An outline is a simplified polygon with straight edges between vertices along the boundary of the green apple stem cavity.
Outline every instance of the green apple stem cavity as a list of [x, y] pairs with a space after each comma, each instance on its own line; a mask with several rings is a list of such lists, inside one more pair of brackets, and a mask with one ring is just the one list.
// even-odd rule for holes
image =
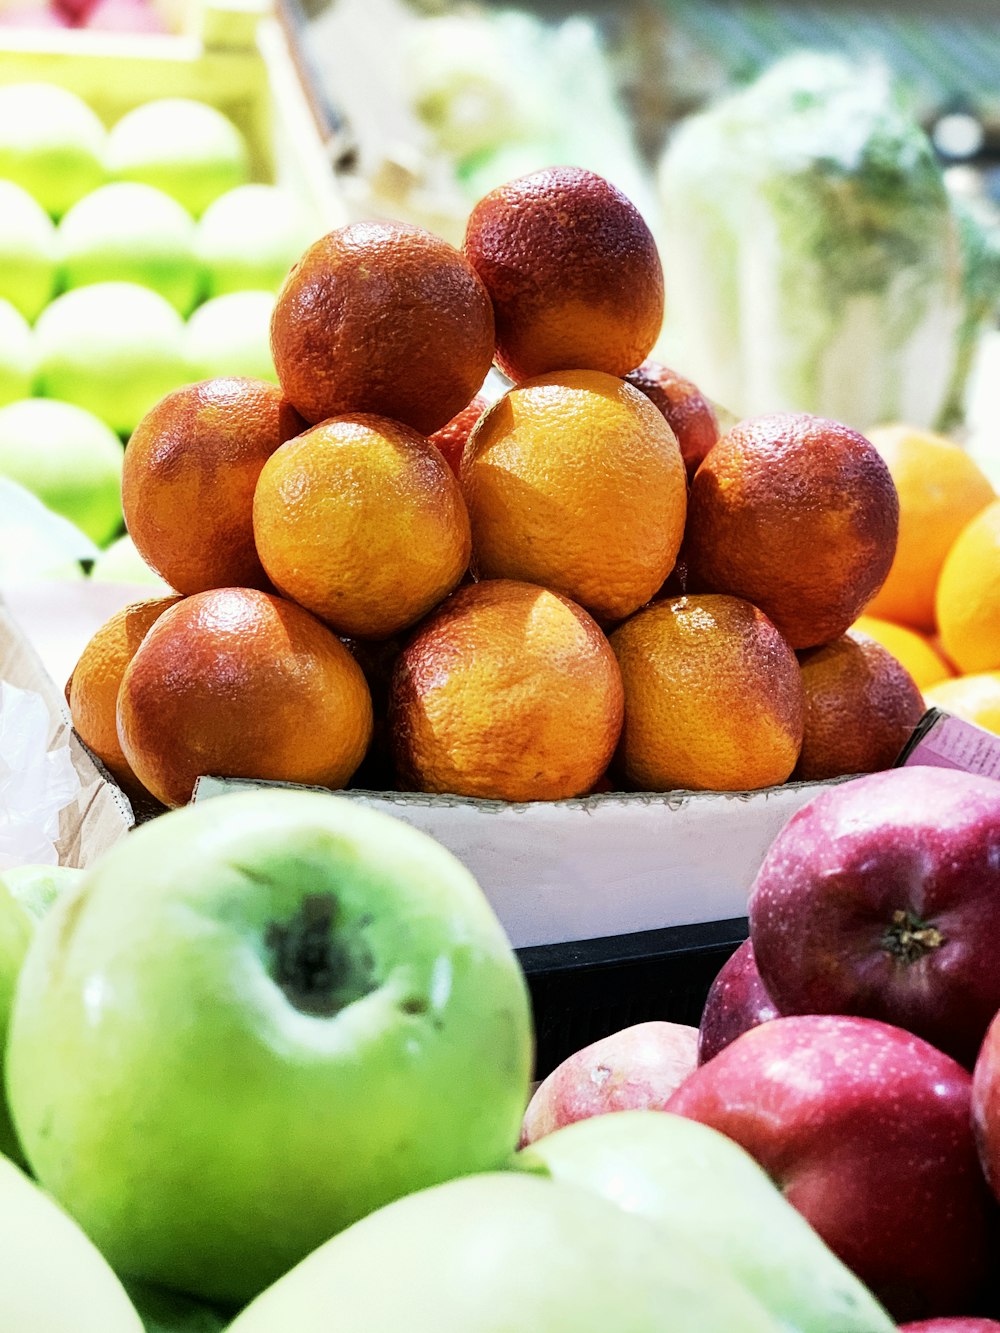
[[265, 929], [265, 943], [270, 955], [270, 974], [292, 1005], [303, 1013], [330, 1018], [349, 1004], [377, 989], [374, 958], [364, 941], [363, 928], [371, 923], [371, 917], [362, 917], [357, 924], [358, 928], [342, 937], [337, 932], [338, 902], [333, 892], [314, 892], [304, 896], [295, 914], [286, 922], [272, 921]]
[[946, 943], [946, 938], [936, 926], [922, 920], [909, 910], [897, 909], [893, 914], [891, 923], [883, 933], [881, 948], [904, 965], [913, 965]]

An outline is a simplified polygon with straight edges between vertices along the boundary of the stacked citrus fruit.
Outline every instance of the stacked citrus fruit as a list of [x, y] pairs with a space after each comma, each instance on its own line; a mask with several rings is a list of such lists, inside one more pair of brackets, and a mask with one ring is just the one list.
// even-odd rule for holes
[[[125, 519], [141, 555], [179, 595], [132, 608], [95, 635], [69, 688], [77, 730], [123, 782], [169, 804], [185, 802], [199, 773], [338, 785], [376, 781], [414, 790], [518, 801], [568, 799], [596, 789], [746, 789], [882, 766], [892, 761], [924, 708], [916, 685], [889, 650], [849, 629], [886, 580], [896, 548], [898, 501], [888, 467], [868, 439], [835, 422], [789, 414], [740, 423], [721, 439], [714, 406], [686, 379], [647, 359], [663, 318], [663, 276], [651, 234], [634, 206], [599, 176], [569, 167], [533, 174], [491, 193], [474, 209], [463, 254], [420, 228], [381, 222], [351, 224], [314, 244], [289, 274], [274, 311], [271, 340], [281, 388], [248, 379], [213, 380], [172, 392], [143, 419], [126, 450], [123, 484]], [[494, 361], [512, 383], [494, 403], [478, 396]]]
[[899, 545], [889, 576], [856, 627], [879, 641], [905, 665], [924, 694], [925, 701], [1000, 734], [1000, 504], [989, 480], [961, 447], [945, 438], [899, 424], [872, 431], [871, 438], [894, 478], [900, 501]]

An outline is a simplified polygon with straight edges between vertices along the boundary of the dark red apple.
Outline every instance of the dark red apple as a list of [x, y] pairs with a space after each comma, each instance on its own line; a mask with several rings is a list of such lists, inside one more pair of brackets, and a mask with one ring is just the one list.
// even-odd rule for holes
[[990, 1319], [975, 1317], [944, 1317], [902, 1325], [899, 1333], [1000, 1333], [1000, 1323]]
[[988, 1030], [974, 1069], [972, 1102], [974, 1130], [984, 1173], [995, 1195], [1000, 1199], [1000, 1016], [996, 1017]]
[[751, 940], [747, 939], [730, 957], [719, 972], [708, 993], [699, 1028], [698, 1063], [704, 1064], [746, 1031], [779, 1016], [779, 1012], [766, 990], [757, 969]]
[[539, 1085], [524, 1115], [521, 1143], [523, 1147], [570, 1123], [611, 1112], [644, 1109], [660, 1110], [696, 1065], [698, 1029], [668, 1022], [649, 1022], [629, 1027], [600, 1040], [571, 1055]]
[[1000, 1007], [1000, 974], [995, 943], [1000, 934], [1000, 783], [959, 771], [914, 767], [881, 772], [824, 791], [791, 817], [771, 847], [752, 888], [749, 910], [751, 936], [762, 981], [782, 1014], [825, 1013], [854, 1014], [882, 1020], [913, 1031], [971, 1068], [990, 1020]]
[[992, 1258], [993, 1205], [979, 1169], [971, 1123], [971, 1076], [956, 1062], [912, 1034], [869, 1019], [824, 1015], [777, 1018], [749, 1031], [689, 1077], [664, 1108], [714, 1127], [748, 1150], [837, 1255], [870, 1287], [896, 1319], [928, 1318], [949, 1311], [978, 1312]]
[[719, 437], [719, 428], [716, 413], [711, 403], [693, 382], [655, 361], [647, 360], [626, 376], [626, 381], [644, 393], [661, 412], [677, 437], [689, 480]]

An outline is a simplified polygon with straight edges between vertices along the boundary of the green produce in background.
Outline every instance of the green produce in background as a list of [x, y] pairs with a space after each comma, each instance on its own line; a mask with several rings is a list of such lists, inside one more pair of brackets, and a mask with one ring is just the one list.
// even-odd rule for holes
[[13, 83], [0, 87], [0, 177], [19, 184], [55, 219], [104, 181], [105, 130], [95, 113], [75, 94], [54, 84], [33, 83]]
[[192, 378], [184, 349], [185, 326], [174, 308], [159, 294], [133, 283], [105, 282], [75, 289], [62, 295], [43, 312], [35, 327], [38, 356], [38, 391], [43, 395], [88, 409], [120, 435], [129, 435], [143, 415], [166, 394]]
[[188, 323], [186, 351], [192, 381], [227, 376], [242, 376], [278, 382], [270, 347], [270, 325], [275, 299], [270, 291], [232, 292], [207, 302], [194, 312]]
[[113, 542], [99, 554], [91, 570], [91, 579], [97, 582], [145, 585], [162, 593], [170, 593], [169, 586], [145, 562], [139, 554], [130, 536], [125, 534]]
[[106, 157], [109, 174], [118, 179], [148, 184], [166, 192], [197, 218], [219, 196], [249, 179], [249, 155], [243, 137], [227, 117], [207, 104], [184, 98], [154, 100], [129, 112], [116, 123], [108, 137]]
[[210, 1301], [238, 1304], [254, 1296], [333, 1234], [402, 1194], [457, 1176], [502, 1166], [516, 1143], [529, 1085], [532, 1051], [530, 1005], [522, 973], [493, 911], [470, 873], [440, 845], [408, 825], [343, 798], [303, 791], [273, 790], [229, 795], [171, 812], [141, 827], [90, 868], [78, 894], [57, 904], [39, 929], [19, 981], [8, 1049], [8, 1095], [19, 1138], [39, 1182], [80, 1222], [118, 1271]]
[[55, 229], [49, 216], [33, 197], [15, 183], [0, 178], [0, 298], [10, 302], [27, 321], [34, 321], [53, 296], [57, 282], [57, 246]]
[[205, 273], [207, 294], [211, 297], [248, 290], [277, 291], [292, 266], [319, 234], [320, 229], [307, 218], [295, 195], [278, 187], [260, 184], [249, 184], [231, 190], [210, 204], [199, 222], [196, 249]]
[[58, 237], [65, 285], [68, 289], [105, 281], [125, 281], [143, 285], [164, 296], [184, 317], [192, 310], [200, 294], [202, 278], [195, 254], [195, 225], [190, 215], [172, 197], [150, 186], [127, 182], [106, 185], [77, 203], [60, 222]]
[[35, 373], [35, 352], [31, 328], [11, 303], [0, 298], [0, 406], [31, 396]]
[[120, 486], [123, 452], [119, 439], [99, 418], [72, 403], [39, 399], [27, 399], [0, 408], [0, 474], [20, 483], [53, 511], [69, 519], [99, 546], [114, 537], [122, 521]]
[[808, 52], [781, 60], [752, 85], [680, 125], [667, 150], [659, 173], [667, 317], [657, 355], [695, 380], [704, 391], [743, 417], [784, 410], [810, 411], [865, 429], [887, 420], [903, 420], [919, 428], [939, 425], [953, 384], [963, 313], [962, 266], [956, 221], [931, 144], [880, 69]]
[[572, 1186], [512, 1174], [479, 1176], [451, 1182], [395, 1202], [328, 1242], [251, 1304], [234, 1322], [229, 1333], [401, 1333], [589, 1333], [785, 1333], [748, 1291], [719, 1264], [689, 1246], [682, 1233], [656, 1227]]
[[74, 1222], [12, 1163], [0, 1158], [0, 1252], [4, 1279], [0, 1286], [0, 1326], [4, 1333], [144, 1333], [142, 1324], [121, 1283], [96, 1248]]
[[517, 1165], [592, 1191], [629, 1212], [668, 1226], [743, 1282], [787, 1333], [893, 1333], [894, 1323], [863, 1284], [840, 1261], [782, 1195], [749, 1154], [722, 1134], [682, 1117], [655, 1111], [633, 1111], [595, 1117], [572, 1124], [537, 1141], [518, 1155]]
[[956, 195], [953, 205], [958, 224], [963, 258], [964, 315], [959, 333], [958, 348], [949, 392], [939, 425], [944, 430], [961, 424], [964, 416], [964, 395], [984, 330], [995, 325], [1000, 299], [1000, 219], [981, 204]]

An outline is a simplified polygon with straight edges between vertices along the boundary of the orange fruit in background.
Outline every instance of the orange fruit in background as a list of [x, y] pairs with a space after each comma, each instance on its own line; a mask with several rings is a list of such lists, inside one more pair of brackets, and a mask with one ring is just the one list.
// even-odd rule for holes
[[67, 696], [74, 728], [81, 739], [105, 766], [118, 784], [131, 798], [142, 794], [142, 787], [124, 754], [118, 738], [116, 715], [118, 693], [125, 671], [150, 628], [164, 612], [181, 601], [181, 597], [167, 596], [133, 603], [113, 615], [90, 639], [74, 669], [67, 688]]
[[939, 435], [895, 424], [870, 431], [868, 436], [888, 465], [900, 502], [899, 535], [895, 557], [886, 581], [866, 609], [872, 615], [903, 623], [919, 630], [933, 631], [935, 624], [935, 590], [944, 560], [962, 528], [997, 497], [991, 484], [976, 463], [958, 445]]
[[488, 294], [466, 258], [444, 240], [419, 227], [391, 221], [367, 221], [344, 226], [317, 241], [294, 266], [279, 293], [272, 318], [271, 342], [275, 368], [286, 395], [310, 423], [347, 413], [369, 413], [391, 417], [427, 434], [440, 428], [468, 404], [485, 379], [494, 355], [494, 317]]
[[232, 377], [196, 383], [168, 394], [140, 421], [125, 450], [122, 484], [123, 509], [130, 534], [144, 561], [179, 591], [187, 594], [227, 586], [267, 586], [267, 579], [256, 552], [252, 524], [253, 495], [262, 466], [278, 447], [308, 427], [277, 386], [258, 380]]
[[866, 438], [845, 425], [806, 414], [782, 414], [744, 421], [729, 431], [709, 453], [692, 480], [685, 545], [691, 588], [743, 597], [765, 612], [796, 649], [829, 642], [846, 631], [885, 580], [895, 552], [899, 502], [886, 464]]
[[622, 723], [622, 682], [614, 654], [598, 626], [578, 605], [546, 588], [501, 579], [461, 588], [423, 625], [401, 654], [393, 678], [390, 702], [390, 732], [403, 785], [416, 790], [521, 802], [569, 798], [588, 791], [601, 777], [614, 750]]
[[460, 476], [461, 463], [464, 450], [473, 429], [490, 404], [484, 396], [477, 394], [470, 404], [461, 411], [444, 426], [429, 436], [430, 441], [438, 447], [456, 476]]
[[253, 589], [227, 588], [192, 595], [161, 615], [126, 668], [118, 696], [118, 732], [123, 752], [142, 784], [163, 803], [173, 807], [187, 802], [199, 775], [258, 778], [342, 788], [365, 756], [372, 729], [372, 704], [362, 671], [340, 640], [307, 611], [281, 598]]
[[936, 707], [995, 734], [1000, 734], [1000, 672], [988, 672], [941, 681], [924, 692], [924, 700], [928, 707]]
[[719, 438], [719, 424], [714, 407], [693, 382], [655, 361], [648, 360], [625, 376], [626, 381], [644, 393], [662, 413], [676, 435], [685, 464], [688, 477], [692, 477], [703, 459]]
[[286, 444], [271, 457], [260, 474], [253, 505], [253, 525], [260, 560], [277, 589], [316, 614], [344, 635], [361, 638], [387, 638], [417, 621], [456, 586], [468, 566], [470, 551], [469, 520], [458, 482], [438, 450], [414, 430], [386, 418], [357, 414], [327, 421]]
[[571, 371], [532, 380], [511, 390], [484, 415], [473, 432], [463, 458], [462, 485], [472, 522], [474, 567], [481, 577], [521, 579], [551, 588], [575, 600], [601, 619], [616, 620], [630, 614], [655, 594], [673, 568], [683, 534], [686, 505], [686, 480], [679, 447], [663, 416], [643, 394], [621, 380], [599, 372]]
[[949, 664], [928, 639], [912, 629], [871, 616], [866, 615], [859, 618], [852, 627], [852, 631], [865, 635], [879, 643], [900, 662], [921, 690], [953, 676], [953, 672]]
[[621, 667], [625, 693], [625, 720], [615, 765], [630, 786], [643, 790], [753, 790], [780, 784], [790, 776], [798, 758], [803, 726], [803, 690], [796, 657], [787, 642], [764, 614], [744, 600], [722, 595], [672, 597], [642, 610], [615, 630], [610, 640]]
[[1000, 668], [1000, 501], [994, 501], [964, 527], [949, 551], [941, 571], [936, 593], [936, 616], [943, 650], [963, 673], [978, 673]]
[[558, 370], [592, 369], [623, 377], [646, 358], [661, 331], [664, 303], [663, 275], [654, 238], [638, 210], [621, 192], [597, 174], [575, 167], [553, 167], [512, 181], [488, 193], [472, 210], [466, 231], [465, 252], [493, 300], [496, 319], [496, 361], [509, 378], [520, 381]]
[[891, 767], [926, 710], [920, 690], [908, 672], [884, 646], [864, 635], [853, 630], [829, 644], [799, 654], [806, 704], [803, 744], [794, 778], [806, 781], [873, 772]]

